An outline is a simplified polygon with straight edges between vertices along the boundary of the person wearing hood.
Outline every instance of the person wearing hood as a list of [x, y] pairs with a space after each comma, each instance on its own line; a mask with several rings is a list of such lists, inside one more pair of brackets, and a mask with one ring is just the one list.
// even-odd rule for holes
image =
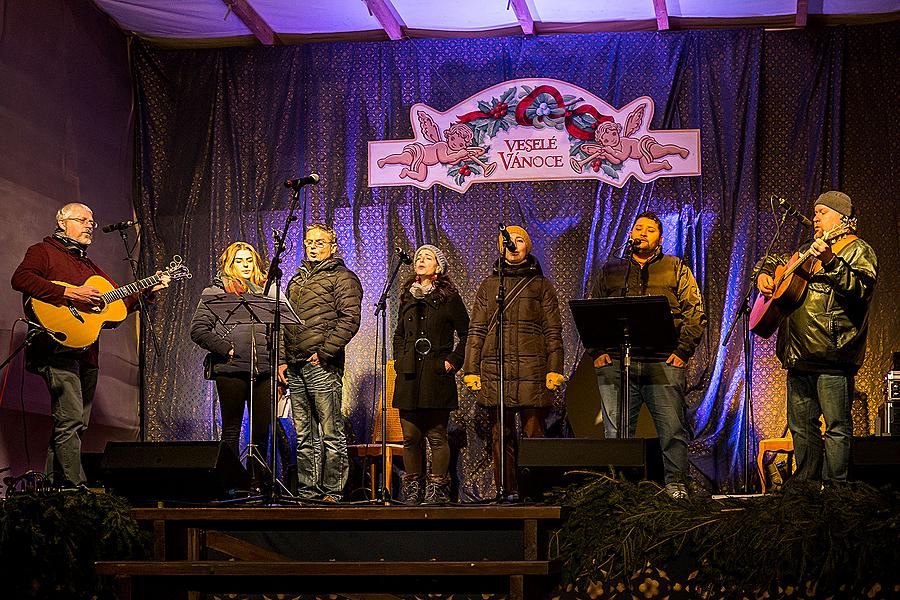
[[341, 501], [349, 473], [349, 461], [342, 409], [342, 388], [346, 346], [359, 331], [363, 290], [357, 275], [345, 266], [343, 260], [335, 255], [338, 248], [335, 230], [322, 222], [307, 225], [304, 242], [306, 258], [287, 285], [287, 298], [303, 325], [285, 325], [283, 362], [278, 369], [278, 380], [289, 386], [293, 418], [297, 441], [298, 498], [336, 503]]
[[[506, 248], [502, 234], [499, 240], [500, 250], [503, 254], [504, 283], [506, 294], [504, 325], [504, 382], [506, 415], [503, 435], [505, 456], [504, 483], [507, 494], [513, 499], [517, 499], [515, 416], [520, 417], [522, 436], [529, 438], [544, 437], [546, 412], [553, 404], [556, 390], [563, 384], [564, 353], [560, 312], [556, 291], [548, 279], [544, 277], [539, 261], [531, 254], [532, 241], [523, 227], [513, 226], [506, 228], [516, 251]], [[464, 382], [477, 396], [478, 405], [488, 408], [498, 408], [499, 401], [498, 337], [497, 332], [498, 319], [496, 299], [499, 288], [499, 258], [491, 275], [480, 284], [473, 307], [465, 355]], [[491, 410], [492, 422], [494, 481], [500, 487], [499, 465], [501, 446], [501, 435], [497, 410]]]
[[[82, 439], [88, 427], [98, 376], [99, 338], [86, 348], [71, 348], [63, 346], [48, 334], [40, 333], [26, 350], [25, 359], [26, 369], [42, 377], [47, 385], [51, 404], [52, 430], [46, 463], [46, 474], [50, 485], [59, 487], [80, 486], [87, 482], [81, 461]], [[103, 296], [98, 288], [86, 283], [91, 276], [100, 276], [116, 288], [116, 283], [87, 256], [97, 224], [89, 207], [81, 203], [67, 203], [56, 212], [56, 229], [52, 235], [29, 247], [11, 279], [12, 288], [23, 294], [23, 305], [28, 315], [31, 298], [56, 306], [67, 306], [86, 311], [103, 306]], [[161, 282], [144, 292], [147, 299], [152, 299], [154, 292], [169, 285], [169, 274], [159, 273]], [[129, 313], [138, 309], [139, 303], [136, 294], [122, 298]]]
[[[245, 293], [262, 294], [265, 286], [267, 269], [255, 248], [246, 242], [238, 241], [228, 246], [218, 259], [218, 271], [211, 285], [205, 288], [191, 321], [190, 332], [192, 341], [207, 351], [204, 363], [206, 377], [214, 381], [219, 400], [221, 423], [221, 440], [239, 457], [239, 442], [243, 420], [244, 408], [248, 403], [252, 380], [253, 396], [252, 426], [253, 432], [251, 441], [262, 454], [266, 451], [271, 414], [271, 393], [268, 342], [265, 324], [224, 324], [204, 301], [210, 297], [223, 294], [234, 294], [236, 298]], [[248, 464], [252, 489], [260, 486], [260, 466], [251, 460]], [[274, 287], [269, 293], [274, 298]]]
[[[450, 452], [447, 431], [450, 412], [458, 407], [458, 393], [455, 374], [462, 366], [469, 322], [468, 313], [457, 289], [447, 274], [448, 262], [443, 252], [433, 245], [423, 245], [415, 252], [414, 273], [401, 287], [397, 326], [393, 338], [393, 352], [396, 374], [393, 408], [398, 409], [404, 438], [404, 455], [403, 496], [406, 504], [444, 504], [450, 502], [450, 478], [449, 474]], [[431, 451], [431, 474], [426, 479], [425, 454], [426, 439]]]

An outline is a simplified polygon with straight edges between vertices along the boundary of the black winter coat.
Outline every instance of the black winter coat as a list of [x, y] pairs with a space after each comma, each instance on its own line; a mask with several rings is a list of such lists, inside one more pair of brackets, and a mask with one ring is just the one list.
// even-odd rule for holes
[[[393, 400], [393, 408], [410, 410], [420, 408], [445, 409], [455, 410], [458, 405], [458, 393], [455, 375], [464, 363], [464, 353], [469, 322], [469, 316], [460, 295], [454, 290], [444, 297], [436, 291], [419, 300], [404, 294], [393, 339], [393, 353], [397, 375]], [[419, 341], [418, 349], [425, 350], [430, 345], [428, 352], [423, 354], [416, 351], [416, 341], [423, 338], [429, 341]], [[453, 365], [453, 370], [448, 374], [444, 364], [445, 360]], [[454, 332], [458, 340], [454, 344]]]
[[[528, 255], [524, 263], [517, 265], [507, 265], [504, 280], [507, 301], [504, 323], [505, 406], [512, 408], [549, 407], [553, 404], [555, 396], [546, 386], [547, 373], [563, 373], [564, 355], [561, 319], [557, 294], [549, 280], [544, 277], [539, 263], [535, 257]], [[493, 275], [481, 282], [473, 307], [464, 371], [468, 374], [480, 375], [482, 388], [478, 393], [477, 402], [483, 406], [497, 406], [499, 395], [499, 366], [497, 358], [496, 301], [499, 288], [499, 277], [496, 262]]]
[[[862, 364], [865, 355], [869, 306], [877, 278], [878, 266], [876, 254], [870, 245], [857, 237], [839, 250], [830, 264], [812, 275], [800, 307], [786, 318], [779, 329], [776, 352], [784, 368], [821, 373], [856, 373]], [[773, 276], [778, 263], [785, 264], [787, 257], [772, 257], [762, 265], [762, 272]], [[806, 244], [800, 251], [805, 251], [810, 245]]]
[[[212, 365], [212, 375], [235, 373], [249, 373], [251, 369], [251, 325], [223, 325], [213, 312], [203, 301], [211, 295], [226, 293], [222, 278], [218, 275], [209, 287], [205, 288], [191, 321], [190, 334], [192, 341], [209, 352], [207, 359]], [[257, 355], [256, 372], [261, 374], [270, 372], [268, 344], [265, 325], [253, 325]], [[228, 363], [228, 354], [233, 346], [235, 352], [232, 360]], [[275, 288], [270, 289], [269, 297], [274, 297]]]
[[298, 272], [289, 282], [287, 288], [287, 298], [303, 325], [297, 326], [284, 325], [284, 342], [285, 346], [283, 363], [295, 363], [304, 361], [317, 352], [322, 363], [343, 369], [345, 358], [345, 347], [359, 330], [363, 290], [357, 275], [346, 268], [342, 259], [332, 257], [320, 262], [303, 261]]

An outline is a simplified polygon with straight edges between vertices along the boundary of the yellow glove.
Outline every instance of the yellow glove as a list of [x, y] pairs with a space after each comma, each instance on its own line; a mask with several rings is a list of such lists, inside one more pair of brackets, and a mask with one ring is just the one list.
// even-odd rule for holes
[[560, 387], [565, 381], [565, 377], [561, 374], [553, 372], [549, 372], [546, 377], [546, 386], [549, 390], [553, 391]]
[[481, 388], [481, 379], [479, 375], [471, 374], [463, 377], [464, 384], [473, 391], [479, 391]]

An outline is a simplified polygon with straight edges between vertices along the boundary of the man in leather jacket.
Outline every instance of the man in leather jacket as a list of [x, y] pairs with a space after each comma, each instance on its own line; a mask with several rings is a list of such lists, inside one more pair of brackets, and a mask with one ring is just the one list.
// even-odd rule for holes
[[[793, 477], [805, 480], [843, 481], [847, 479], [851, 437], [853, 432], [851, 410], [854, 388], [854, 376], [863, 362], [868, 326], [868, 309], [877, 278], [877, 258], [871, 246], [855, 235], [855, 220], [851, 198], [842, 192], [831, 191], [820, 194], [815, 204], [815, 239], [803, 249], [809, 248], [820, 263], [815, 266], [801, 305], [784, 320], [779, 329], [776, 354], [787, 371], [787, 419], [793, 439], [797, 470]], [[756, 287], [766, 296], [773, 294], [775, 267], [785, 262], [785, 257], [771, 257], [762, 264]], [[823, 241], [823, 234], [843, 225], [848, 233]], [[823, 440], [820, 430], [819, 416], [824, 417], [826, 427]]]
[[663, 295], [668, 299], [678, 337], [676, 348], [664, 354], [633, 361], [630, 372], [630, 399], [628, 433], [622, 436], [618, 430], [618, 421], [621, 372], [619, 357], [588, 349], [593, 358], [600, 392], [606, 438], [634, 437], [641, 403], [646, 402], [659, 436], [662, 451], [667, 493], [676, 498], [686, 497], [687, 492], [685, 484], [688, 476], [688, 458], [687, 445], [689, 438], [685, 410], [685, 368], [688, 360], [692, 357], [707, 324], [699, 289], [690, 268], [678, 257], [663, 254], [661, 250], [662, 232], [660, 219], [653, 212], [645, 212], [637, 217], [630, 234], [632, 253], [626, 260], [614, 259], [604, 264], [593, 286], [591, 297]]

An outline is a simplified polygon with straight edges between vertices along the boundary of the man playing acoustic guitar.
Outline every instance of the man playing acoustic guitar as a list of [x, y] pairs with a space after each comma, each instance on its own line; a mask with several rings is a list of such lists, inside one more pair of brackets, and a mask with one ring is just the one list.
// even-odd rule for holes
[[[26, 352], [26, 368], [44, 378], [50, 394], [53, 426], [46, 464], [46, 473], [52, 485], [63, 487], [83, 485], [86, 480], [81, 463], [81, 440], [88, 426], [93, 398], [97, 382], [99, 345], [96, 340], [86, 348], [64, 347], [50, 336], [45, 334], [37, 336]], [[85, 282], [89, 277], [98, 275], [113, 283], [111, 278], [85, 256], [96, 225], [91, 209], [81, 203], [68, 203], [56, 213], [56, 231], [42, 241], [29, 247], [23, 260], [11, 277], [12, 288], [22, 293], [25, 305], [32, 298], [54, 305], [67, 305], [86, 311], [101, 305], [101, 291], [90, 285], [63, 285], [54, 282]], [[170, 276], [162, 274], [151, 292], [168, 286]], [[133, 295], [123, 298], [129, 311], [137, 308], [137, 298]]]
[[[811, 270], [806, 291], [799, 306], [784, 319], [779, 330], [776, 354], [787, 371], [787, 420], [793, 439], [797, 468], [794, 477], [803, 480], [846, 481], [848, 474], [850, 439], [853, 433], [851, 407], [854, 391], [854, 375], [863, 362], [868, 328], [868, 309], [877, 278], [877, 258], [871, 246], [855, 235], [856, 221], [851, 199], [843, 192], [829, 191], [820, 195], [815, 203], [815, 239], [805, 247], [818, 261]], [[775, 290], [774, 277], [777, 266], [784, 263], [784, 257], [773, 256], [763, 264], [756, 283], [760, 292], [769, 297]], [[826, 426], [823, 443], [819, 421], [823, 415]], [[846, 228], [845, 235], [825, 235]]]

